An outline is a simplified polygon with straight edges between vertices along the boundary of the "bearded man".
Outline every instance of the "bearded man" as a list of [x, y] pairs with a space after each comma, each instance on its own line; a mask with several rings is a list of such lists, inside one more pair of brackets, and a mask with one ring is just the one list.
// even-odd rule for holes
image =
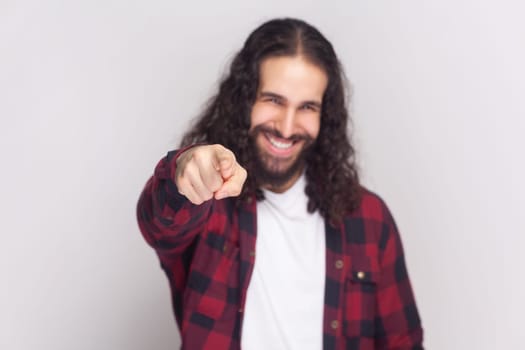
[[301, 20], [287, 18], [268, 21], [252, 32], [232, 63], [228, 74], [192, 129], [183, 137], [180, 149], [170, 152], [160, 161], [140, 197], [137, 210], [139, 226], [146, 240], [156, 251], [170, 283], [174, 313], [181, 336], [182, 349], [357, 349], [422, 349], [422, 328], [406, 268], [400, 237], [392, 216], [381, 198], [360, 185], [352, 147], [347, 132], [348, 117], [342, 68], [331, 44], [317, 29]]

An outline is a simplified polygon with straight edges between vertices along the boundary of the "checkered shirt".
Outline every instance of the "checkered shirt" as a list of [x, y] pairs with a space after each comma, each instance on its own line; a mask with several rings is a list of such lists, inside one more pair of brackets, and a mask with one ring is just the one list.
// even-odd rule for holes
[[[178, 152], [172, 151], [158, 163], [153, 176], [148, 181], [140, 197], [137, 208], [138, 223], [144, 238], [155, 250], [170, 283], [173, 309], [182, 340], [181, 349], [196, 350], [202, 349], [227, 350], [239, 349], [246, 293], [255, 261], [256, 223], [256, 203], [254, 197], [237, 206], [234, 199], [212, 200], [195, 206], [179, 193], [173, 180]], [[407, 271], [400, 237], [393, 218], [385, 204], [377, 195], [364, 188], [360, 207], [346, 216], [337, 227], [325, 223], [326, 239], [326, 268], [323, 331], [323, 350], [345, 349], [362, 350], [382, 349], [397, 350], [421, 350], [423, 334], [419, 317]]]

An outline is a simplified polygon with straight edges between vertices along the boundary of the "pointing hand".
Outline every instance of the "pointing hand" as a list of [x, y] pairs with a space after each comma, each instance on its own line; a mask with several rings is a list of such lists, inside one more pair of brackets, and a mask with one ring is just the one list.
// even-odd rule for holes
[[175, 182], [180, 193], [188, 198], [193, 204], [198, 205], [213, 198], [218, 199], [222, 199], [228, 197], [234, 197], [240, 195], [244, 183], [247, 177], [247, 173], [245, 169], [237, 163], [233, 152], [219, 144], [211, 145], [195, 146], [182, 153], [177, 160], [177, 167], [175, 177]]

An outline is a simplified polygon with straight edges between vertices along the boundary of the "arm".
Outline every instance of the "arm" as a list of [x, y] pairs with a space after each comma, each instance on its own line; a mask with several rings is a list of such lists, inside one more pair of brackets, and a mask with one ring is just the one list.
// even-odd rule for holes
[[192, 242], [202, 229], [211, 208], [211, 201], [198, 205], [191, 203], [184, 195], [180, 194], [175, 181], [175, 176], [177, 168], [177, 159], [186, 150], [169, 152], [166, 157], [160, 160], [155, 169], [154, 174], [147, 182], [140, 196], [137, 206], [137, 218], [139, 227], [146, 241], [161, 255], [177, 255], [183, 252]]
[[220, 145], [201, 145], [177, 151], [171, 152], [158, 163], [154, 174], [147, 183], [140, 197], [137, 207], [137, 216], [140, 229], [148, 243], [158, 252], [161, 257], [167, 254], [173, 256], [181, 253], [192, 243], [194, 239], [203, 229], [210, 212], [213, 198], [218, 199], [239, 195], [247, 176], [246, 170], [237, 163], [232, 152]]
[[401, 239], [394, 220], [386, 205], [384, 205], [384, 216], [385, 220], [380, 239], [381, 256], [380, 260], [381, 268], [381, 277], [378, 286], [376, 328], [377, 333], [376, 348], [387, 350], [422, 350], [423, 334], [420, 320], [406, 266]]

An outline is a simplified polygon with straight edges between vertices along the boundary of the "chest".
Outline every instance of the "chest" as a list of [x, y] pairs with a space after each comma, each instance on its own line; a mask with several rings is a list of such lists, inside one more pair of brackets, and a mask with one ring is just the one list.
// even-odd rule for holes
[[[242, 210], [225, 225], [221, 224], [222, 230], [216, 230], [212, 224], [197, 244], [184, 293], [184, 323], [182, 331], [183, 336], [197, 326], [226, 329], [231, 333], [231, 341], [237, 344], [241, 338], [247, 292], [261, 248], [260, 244], [269, 245], [263, 249], [271, 251], [273, 239], [267, 240], [260, 234], [265, 225], [258, 222], [256, 210]], [[375, 301], [377, 291], [377, 283], [380, 276], [379, 264], [380, 226], [365, 225], [363, 220], [357, 218], [347, 220], [339, 226], [335, 227], [322, 222], [324, 234], [324, 248], [321, 256], [324, 261], [322, 273], [324, 277], [322, 305], [323, 311], [321, 328], [325, 339], [347, 339], [353, 337], [364, 337], [372, 339], [374, 333]], [[315, 239], [309, 245], [315, 245]]]

